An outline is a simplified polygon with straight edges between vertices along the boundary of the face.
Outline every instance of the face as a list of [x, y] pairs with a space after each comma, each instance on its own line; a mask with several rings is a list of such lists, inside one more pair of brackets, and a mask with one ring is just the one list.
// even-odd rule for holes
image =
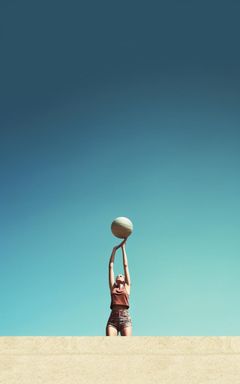
[[117, 275], [116, 279], [116, 283], [121, 284], [119, 283], [124, 283], [125, 282], [125, 278], [124, 275], [120, 274], [118, 275]]

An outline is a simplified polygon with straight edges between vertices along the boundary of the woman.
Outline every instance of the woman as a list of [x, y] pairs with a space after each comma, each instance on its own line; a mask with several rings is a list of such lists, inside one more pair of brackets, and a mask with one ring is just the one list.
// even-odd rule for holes
[[[106, 336], [117, 336], [119, 331], [121, 334], [121, 336], [132, 336], [132, 321], [128, 310], [129, 306], [130, 286], [131, 285], [126, 252], [125, 245], [127, 238], [117, 246], [114, 247], [110, 258], [109, 265], [109, 283], [111, 298], [111, 303], [110, 307], [112, 310], [107, 322], [106, 331]], [[116, 276], [116, 281], [114, 284], [114, 272], [113, 268], [115, 253], [119, 247], [121, 247], [123, 256], [123, 263], [125, 275], [120, 274]]]

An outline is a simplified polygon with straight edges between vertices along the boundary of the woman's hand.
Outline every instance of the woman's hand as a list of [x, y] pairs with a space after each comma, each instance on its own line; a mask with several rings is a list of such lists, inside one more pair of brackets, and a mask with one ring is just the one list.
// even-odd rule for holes
[[127, 240], [127, 238], [125, 238], [119, 245], [118, 247], [120, 247], [124, 248], [125, 246], [125, 244]]
[[125, 246], [125, 243], [127, 239], [126, 237], [118, 246], [113, 247], [113, 251], [116, 252], [118, 248], [123, 247], [121, 246]]
[[117, 250], [119, 246], [114, 246], [112, 252], [114, 252], [114, 254]]
[[123, 239], [125, 240], [119, 245], [124, 249], [125, 247], [125, 243], [126, 245], [127, 238]]

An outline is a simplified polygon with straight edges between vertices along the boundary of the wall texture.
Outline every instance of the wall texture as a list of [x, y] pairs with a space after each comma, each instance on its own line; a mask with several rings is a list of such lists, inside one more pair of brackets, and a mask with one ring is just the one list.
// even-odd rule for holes
[[94, 337], [84, 336], [67, 336], [55, 337], [44, 336], [22, 337], [2, 337], [0, 339], [0, 384], [28, 384], [49, 383], [53, 384], [104, 383], [133, 384], [137, 383], [188, 384], [240, 384], [240, 337], [218, 336], [211, 337], [205, 336], [188, 337], [182, 336], [150, 336], [115, 337], [99, 336]]

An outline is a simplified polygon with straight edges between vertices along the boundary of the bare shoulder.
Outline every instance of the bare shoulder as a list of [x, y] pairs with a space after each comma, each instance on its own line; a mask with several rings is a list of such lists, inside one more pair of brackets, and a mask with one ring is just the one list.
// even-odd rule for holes
[[130, 284], [129, 286], [126, 282], [125, 284], [126, 290], [129, 295], [130, 293]]
[[110, 293], [112, 293], [112, 292], [115, 287], [115, 282], [110, 289]]

